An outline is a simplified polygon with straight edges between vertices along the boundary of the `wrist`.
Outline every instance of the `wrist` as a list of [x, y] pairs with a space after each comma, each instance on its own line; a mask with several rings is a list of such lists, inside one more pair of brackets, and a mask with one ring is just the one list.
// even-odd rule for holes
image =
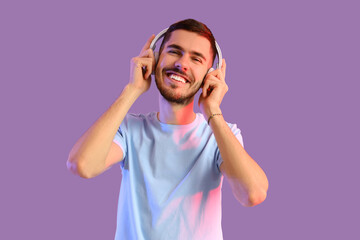
[[210, 115], [217, 114], [222, 114], [222, 112], [220, 108], [218, 107], [208, 107], [204, 112], [205, 117], [207, 120], [212, 116]]
[[207, 121], [209, 126], [210, 126], [211, 122], [212, 121], [216, 121], [216, 119], [223, 119], [222, 113], [216, 113], [212, 114], [209, 116]]
[[120, 96], [123, 98], [124, 98], [129, 102], [133, 103], [141, 96], [142, 92], [135, 87], [129, 84], [125, 86]]
[[138, 87], [133, 84], [130, 83], [125, 86], [124, 91], [129, 92], [127, 93], [132, 93], [130, 94], [137, 98], [145, 92], [145, 91]]

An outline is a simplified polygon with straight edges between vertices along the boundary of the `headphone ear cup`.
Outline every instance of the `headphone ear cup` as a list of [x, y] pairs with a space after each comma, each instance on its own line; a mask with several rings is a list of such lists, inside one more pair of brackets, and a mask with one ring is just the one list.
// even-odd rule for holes
[[[156, 67], [159, 57], [159, 52], [155, 51], [154, 51], [155, 65]], [[155, 67], [154, 70], [152, 73], [153, 76], [155, 73]]]
[[154, 54], [155, 59], [155, 63], [157, 63], [159, 58], [159, 52], [155, 51]]
[[207, 73], [207, 74], [215, 70], [214, 68], [210, 68]]

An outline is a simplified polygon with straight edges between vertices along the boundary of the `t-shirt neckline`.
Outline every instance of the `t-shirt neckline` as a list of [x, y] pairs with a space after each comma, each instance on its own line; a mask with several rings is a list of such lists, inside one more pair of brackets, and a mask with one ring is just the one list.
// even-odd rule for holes
[[158, 112], [152, 112], [151, 116], [154, 122], [158, 124], [158, 125], [165, 126], [168, 128], [190, 128], [198, 124], [199, 120], [199, 115], [198, 113], [194, 113], [196, 114], [196, 117], [193, 122], [186, 124], [181, 125], [175, 124], [170, 124], [164, 123], [159, 120], [157, 116]]

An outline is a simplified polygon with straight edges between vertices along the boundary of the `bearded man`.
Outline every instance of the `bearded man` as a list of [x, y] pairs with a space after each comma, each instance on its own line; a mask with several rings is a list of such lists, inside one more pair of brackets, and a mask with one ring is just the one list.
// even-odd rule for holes
[[[225, 81], [226, 61], [222, 60], [220, 69], [211, 70], [217, 52], [214, 37], [206, 25], [192, 19], [186, 19], [170, 26], [165, 34], [159, 53], [159, 58], [154, 58], [154, 51], [150, 47], [155, 35], [149, 38], [138, 56], [131, 59], [130, 80], [114, 103], [80, 138], [71, 150], [68, 161], [68, 169], [84, 178], [95, 177], [118, 162], [122, 171], [122, 178], [118, 206], [117, 230], [114, 239], [207, 239], [223, 239], [221, 224], [221, 190], [224, 174], [230, 184], [235, 197], [243, 206], [254, 206], [262, 202], [266, 198], [268, 183], [265, 173], [243, 148], [243, 140], [240, 131], [235, 124], [227, 123], [223, 117], [220, 105], [228, 87]], [[156, 85], [159, 90], [159, 110], [143, 114], [132, 114], [128, 112], [133, 103], [151, 87], [151, 73], [154, 73]], [[193, 108], [195, 95], [201, 88], [202, 92], [198, 101], [201, 113], [195, 113]]]

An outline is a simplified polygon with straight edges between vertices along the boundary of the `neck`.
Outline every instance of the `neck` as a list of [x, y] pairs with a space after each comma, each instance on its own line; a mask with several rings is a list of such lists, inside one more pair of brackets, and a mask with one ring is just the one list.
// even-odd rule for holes
[[159, 111], [158, 118], [160, 122], [168, 124], [179, 125], [183, 125], [192, 123], [195, 119], [196, 115], [193, 110], [193, 106], [194, 102], [192, 101], [187, 105], [182, 105], [175, 103], [173, 103], [169, 102], [160, 95], [159, 100]]

